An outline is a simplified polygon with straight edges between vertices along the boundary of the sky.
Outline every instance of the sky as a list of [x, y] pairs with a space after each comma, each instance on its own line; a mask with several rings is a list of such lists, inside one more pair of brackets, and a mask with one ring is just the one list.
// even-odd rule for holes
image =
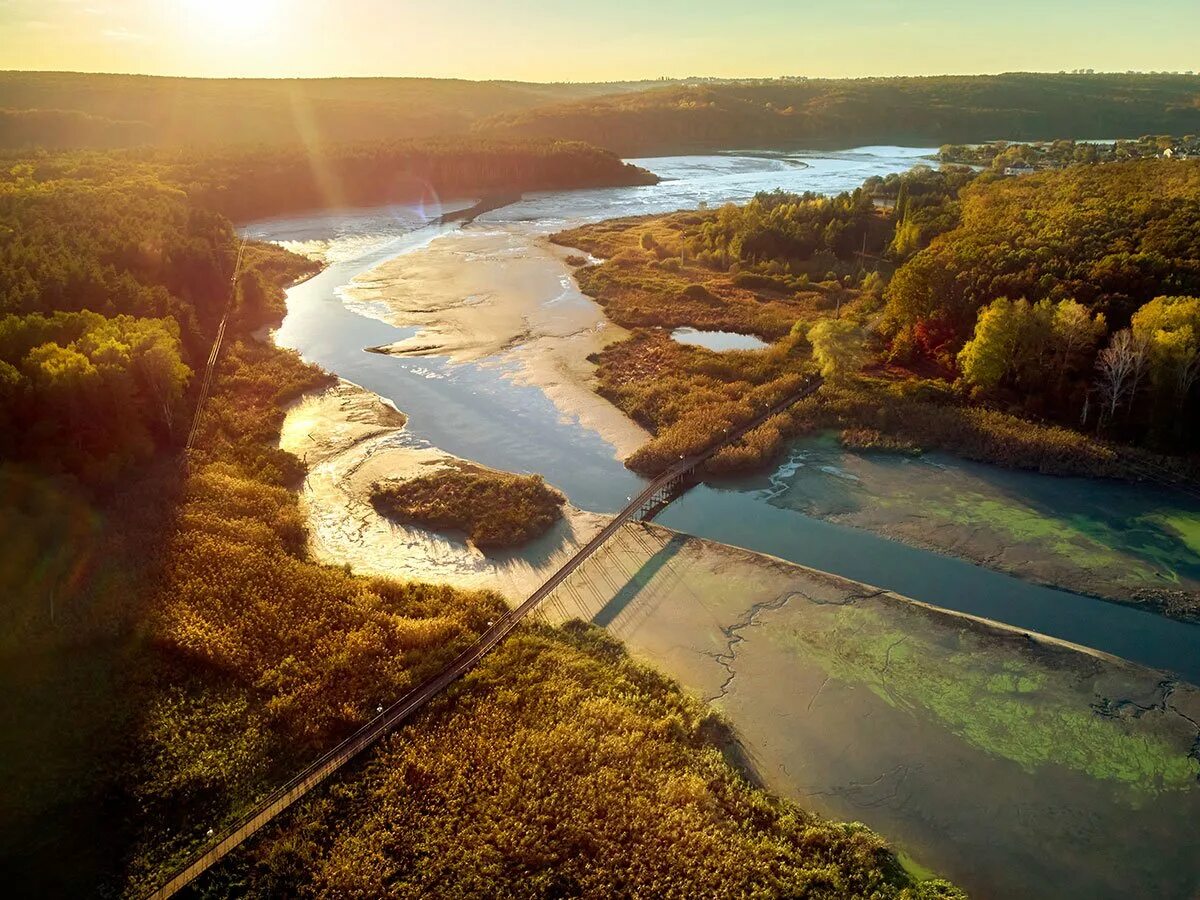
[[416, 76], [543, 81], [598, 81], [691, 76], [742, 77], [896, 75], [1092, 69], [1099, 71], [1200, 71], [1200, 0], [862, 0], [603, 0], [584, 3], [571, 0], [373, 0], [0, 0], [0, 69], [92, 71], [212, 77]]

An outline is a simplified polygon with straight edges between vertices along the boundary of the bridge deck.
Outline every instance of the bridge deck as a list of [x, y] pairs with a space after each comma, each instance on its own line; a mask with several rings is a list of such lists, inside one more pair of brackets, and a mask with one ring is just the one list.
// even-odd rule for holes
[[192, 858], [186, 866], [149, 896], [166, 899], [180, 891], [292, 805], [446, 689], [502, 641], [568, 577], [626, 523], [672, 499], [668, 491], [695, 472], [701, 464], [773, 416], [784, 411], [820, 387], [820, 379], [813, 379], [798, 391], [738, 428], [701, 453], [684, 458], [653, 480], [595, 536], [582, 547], [519, 606], [506, 612], [442, 672], [414, 689], [276, 790], [234, 826], [219, 836], [215, 843]]

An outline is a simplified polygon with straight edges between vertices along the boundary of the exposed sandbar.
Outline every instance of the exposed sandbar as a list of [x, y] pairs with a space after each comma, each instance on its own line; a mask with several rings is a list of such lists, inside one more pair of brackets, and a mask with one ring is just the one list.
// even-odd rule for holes
[[404, 356], [444, 356], [458, 362], [490, 360], [518, 363], [512, 376], [517, 382], [538, 386], [564, 414], [575, 417], [613, 444], [622, 459], [647, 441], [650, 435], [594, 392], [594, 366], [587, 357], [628, 334], [607, 320], [598, 306], [578, 290], [564, 260], [570, 252], [515, 226], [487, 226], [475, 225], [438, 238], [422, 249], [393, 258], [356, 279], [345, 291], [345, 303], [367, 315], [382, 316], [394, 326], [419, 328], [411, 338], [373, 350]]

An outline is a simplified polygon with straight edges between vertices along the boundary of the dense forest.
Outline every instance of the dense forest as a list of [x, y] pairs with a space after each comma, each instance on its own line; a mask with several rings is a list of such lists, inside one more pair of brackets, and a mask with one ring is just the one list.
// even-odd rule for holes
[[1134, 138], [1146, 134], [1192, 134], [1200, 132], [1200, 75], [1068, 75], [1012, 73], [992, 76], [947, 76], [912, 78], [821, 79], [679, 85], [501, 113], [474, 126], [484, 132], [526, 137], [549, 136], [589, 141], [627, 156], [649, 156], [707, 149], [817, 147], [842, 147], [868, 143], [934, 146], [1005, 139], [1022, 140]]
[[460, 139], [342, 146], [328, 151], [279, 151], [275, 153], [240, 153], [179, 158], [171, 167], [171, 177], [187, 187], [199, 205], [219, 211], [237, 221], [318, 207], [422, 201], [435, 211], [439, 200], [528, 191], [658, 183], [650, 172], [623, 162], [611, 152], [578, 142]]
[[38, 149], [112, 148], [138, 146], [150, 142], [153, 132], [146, 122], [116, 120], [76, 110], [40, 109], [12, 109], [0, 108], [0, 148], [29, 150]]
[[[436, 215], [439, 200], [539, 190], [654, 183], [658, 180], [648, 171], [625, 163], [609, 152], [578, 142], [457, 139], [337, 145], [331, 148], [190, 151], [148, 150], [0, 156], [0, 184], [10, 184], [19, 194], [16, 203], [64, 205], [60, 195], [74, 187], [86, 206], [96, 191], [133, 192], [132, 178], [143, 179], [142, 197], [132, 197], [138, 208], [114, 203], [110, 217], [135, 217], [146, 204], [173, 203], [181, 211], [185, 193], [194, 217], [203, 217], [199, 209], [238, 221], [322, 207], [422, 202]], [[163, 241], [180, 241], [178, 234], [216, 227], [212, 216], [164, 232]], [[39, 199], [33, 186], [46, 182], [60, 183], [52, 197]], [[72, 240], [47, 234], [48, 241]], [[41, 240], [24, 242], [40, 246]]]
[[301, 146], [418, 138], [464, 132], [482, 117], [539, 105], [645, 88], [647, 82], [531, 84], [516, 82], [415, 78], [262, 79], [207, 79], [73, 73], [69, 72], [0, 72], [0, 148], [102, 148], [148, 144], [170, 147], [210, 147], [246, 144]]
[[212, 147], [248, 144], [311, 148], [338, 144], [460, 135], [472, 131], [484, 136], [581, 140], [633, 157], [701, 149], [820, 147], [881, 143], [933, 146], [991, 141], [1136, 138], [1145, 134], [1200, 134], [1200, 75], [1030, 74], [909, 78], [826, 79], [538, 84], [407, 78], [255, 80], [190, 79], [116, 75], [0, 72], [0, 148]]
[[1200, 326], [1193, 299], [1200, 289], [1200, 162], [1150, 160], [1106, 165], [1085, 165], [1019, 178], [980, 180], [961, 191], [961, 222], [900, 268], [887, 288], [886, 329], [891, 335], [891, 356], [898, 361], [929, 360], [957, 372], [980, 397], [997, 399], [1036, 415], [1049, 415], [1062, 421], [1103, 428], [1131, 439], [1195, 450], [1198, 434], [1191, 428]]

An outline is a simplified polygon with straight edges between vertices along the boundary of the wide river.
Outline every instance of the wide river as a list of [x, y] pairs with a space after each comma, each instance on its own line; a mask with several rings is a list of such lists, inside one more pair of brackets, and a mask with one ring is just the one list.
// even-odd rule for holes
[[[370, 304], [344, 302], [350, 281], [392, 258], [417, 249], [461, 227], [433, 224], [440, 211], [469, 205], [469, 201], [327, 212], [254, 223], [245, 229], [250, 236], [320, 253], [330, 264], [321, 274], [288, 292], [288, 314], [275, 339], [337, 375], [393, 401], [408, 417], [412, 437], [456, 455], [509, 471], [540, 473], [584, 510], [616, 512], [642, 481], [624, 468], [609, 442], [575, 417], [567, 416], [543, 391], [516, 378], [503, 360], [457, 363], [440, 356], [397, 357], [363, 351], [410, 338], [418, 330], [393, 327]], [[861, 474], [846, 472], [836, 450], [799, 441], [789, 460], [773, 473], [697, 488], [669, 508], [658, 520], [665, 526], [849, 577], [950, 609], [975, 614], [1114, 654], [1200, 683], [1200, 628], [1141, 610], [1050, 587], [830, 519], [810, 501], [814, 492], [847, 491], [857, 507], [876, 508], [912, 477], [898, 468], [874, 495]], [[561, 228], [589, 221], [744, 201], [763, 189], [832, 193], [856, 187], [868, 176], [904, 171], [922, 162], [933, 151], [899, 147], [867, 147], [841, 152], [773, 156], [725, 155], [634, 160], [664, 178], [657, 186], [530, 194], [521, 202], [485, 215], [470, 229], [503, 228], [536, 241]], [[1166, 586], [1200, 575], [1195, 546], [1178, 540], [1165, 555], [1161, 545], [1172, 540], [1162, 529], [1148, 537], [1129, 523], [1165, 518], [1200, 523], [1200, 505], [1161, 490], [1004, 472], [1004, 483], [989, 488], [1029, 519], [1030, 512], [1086, 535], [1083, 543], [1062, 543], [1065, 557], [1096, 551], [1096, 531], [1121, 547], [1115, 563], [1146, 573], [1147, 584]], [[959, 493], [961, 528], [978, 526], [969, 516], [996, 508], [997, 498]], [[549, 307], [572, 290], [565, 268], [561, 283], [543, 299]], [[976, 466], [975, 483], [996, 477]], [[1045, 544], [1035, 530], [1030, 545]], [[1010, 528], [1013, 510], [1002, 510]], [[930, 464], [955, 467], [953, 459]]]

